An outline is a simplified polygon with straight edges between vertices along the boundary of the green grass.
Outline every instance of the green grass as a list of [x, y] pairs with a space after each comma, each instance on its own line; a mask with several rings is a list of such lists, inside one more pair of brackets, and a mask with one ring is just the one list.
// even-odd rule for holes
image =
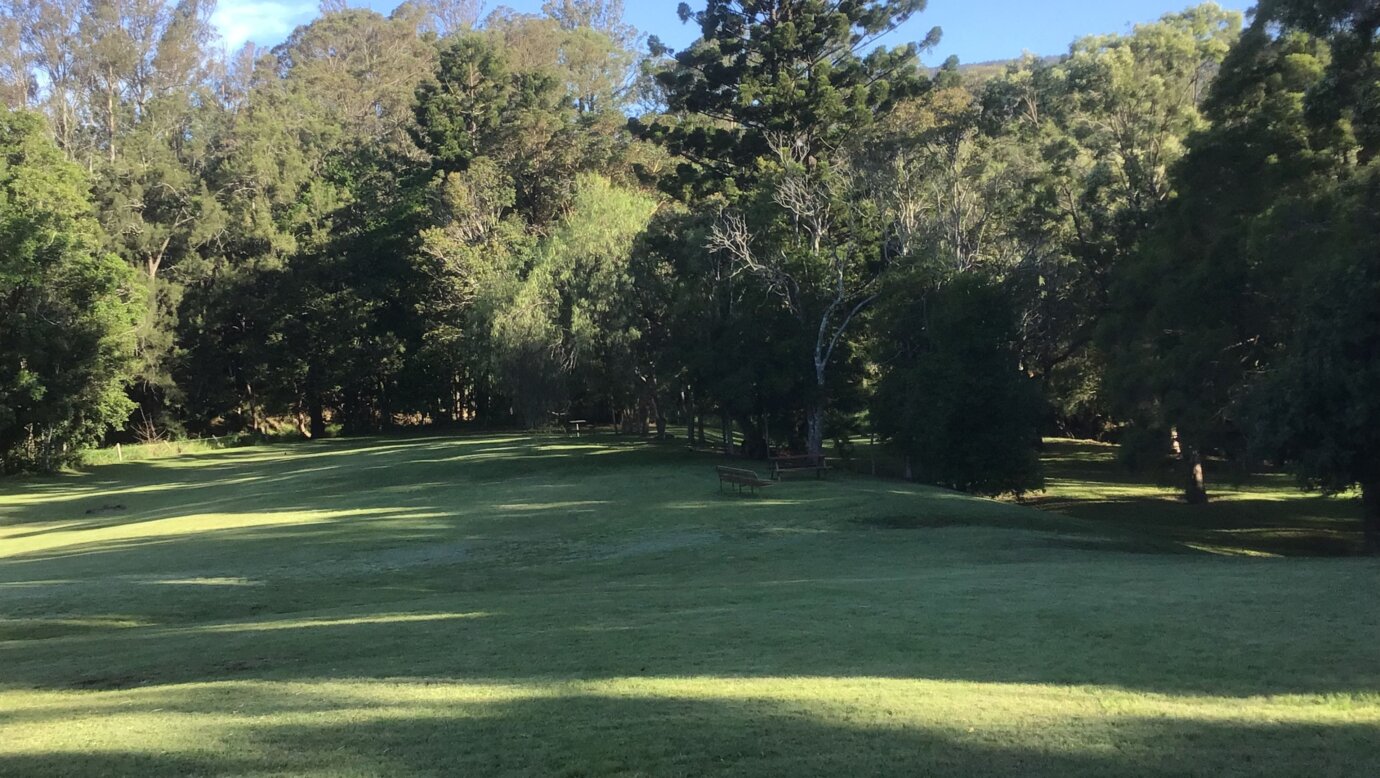
[[[1347, 542], [1349, 503], [1244, 491], [1197, 527], [1144, 484], [1122, 500], [1103, 451], [1060, 444], [1052, 453], [1051, 512], [851, 475], [779, 484], [755, 499], [717, 493], [710, 456], [612, 438], [477, 436], [363, 440], [234, 449], [100, 467], [52, 479], [0, 481], [0, 774], [687, 775], [709, 774], [1374, 775], [1380, 772], [1380, 566], [1368, 558], [1251, 558], [1227, 553], [1273, 543], [1227, 531], [1269, 504], [1258, 527], [1325, 529]], [[1281, 504], [1321, 506], [1300, 521]], [[1159, 513], [1176, 529], [1150, 529]]]
[[1281, 473], [1249, 475], [1236, 484], [1228, 473], [1225, 481], [1209, 483], [1211, 500], [1205, 505], [1185, 505], [1179, 489], [1129, 474], [1117, 461], [1114, 446], [1078, 441], [1048, 440], [1045, 458], [1046, 492], [1029, 497], [1028, 504], [1093, 522], [1110, 530], [1134, 533], [1139, 540], [1162, 550], [1191, 549], [1251, 555], [1305, 556], [1362, 554], [1361, 509], [1358, 497], [1331, 498], [1301, 492], [1290, 477]]
[[217, 451], [238, 445], [237, 441], [231, 438], [206, 440], [199, 439], [185, 440], [172, 440], [125, 445], [119, 447], [96, 449], [86, 452], [82, 456], [82, 464], [86, 467], [94, 467], [125, 462], [132, 462], [161, 459], [192, 454], [202, 454]]

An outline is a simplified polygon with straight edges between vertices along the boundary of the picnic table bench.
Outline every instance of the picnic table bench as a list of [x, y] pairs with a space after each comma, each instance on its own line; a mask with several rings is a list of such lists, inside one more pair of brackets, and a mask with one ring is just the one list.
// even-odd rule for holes
[[754, 470], [724, 466], [716, 466], [721, 492], [725, 483], [735, 486], [740, 493], [744, 487], [748, 487], [753, 494], [757, 488], [762, 488], [772, 485], [772, 481], [761, 478]]
[[771, 458], [773, 480], [780, 480], [783, 475], [788, 473], [814, 471], [817, 478], [822, 478], [823, 474], [831, 469], [826, 456], [800, 455], [785, 455]]

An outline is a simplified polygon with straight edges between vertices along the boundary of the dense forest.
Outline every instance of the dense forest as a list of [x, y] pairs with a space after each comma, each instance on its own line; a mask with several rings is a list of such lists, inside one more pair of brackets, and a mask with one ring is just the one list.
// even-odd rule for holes
[[820, 453], [874, 435], [899, 454], [913, 479], [988, 494], [1038, 490], [1041, 435], [1119, 439], [1130, 465], [1174, 468], [1190, 502], [1208, 499], [1212, 473], [1270, 464], [1323, 491], [1363, 490], [1369, 547], [1380, 549], [1380, 11], [1370, 0], [1263, 0], [1247, 19], [1209, 3], [1110, 35], [1073, 40], [1066, 54], [974, 69], [920, 64], [941, 34], [897, 48], [877, 40], [924, 9], [924, 0], [713, 0], [678, 13], [701, 37], [677, 52], [625, 24], [620, 0], [547, 0], [542, 14], [481, 13], [475, 0], [408, 1], [387, 16], [332, 0], [278, 47], [224, 53], [209, 22], [212, 0], [15, 0], [0, 23], [0, 286], [0, 461], [5, 471], [59, 469], [92, 444], [209, 435], [354, 435], [414, 426], [542, 427], [570, 416], [616, 424], [630, 434], [723, 439], [749, 457], [777, 448]]

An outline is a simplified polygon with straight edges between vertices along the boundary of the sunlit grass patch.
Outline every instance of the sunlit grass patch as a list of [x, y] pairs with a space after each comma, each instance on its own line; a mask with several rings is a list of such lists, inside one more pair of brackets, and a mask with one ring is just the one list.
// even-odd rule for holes
[[[694, 676], [681, 678], [613, 678], [597, 681], [453, 682], [436, 679], [209, 683], [104, 692], [37, 694], [17, 700], [0, 693], [18, 723], [8, 726], [5, 754], [11, 759], [52, 757], [54, 724], [81, 735], [82, 753], [93, 757], [145, 755], [173, 764], [215, 763], [216, 753], [249, 753], [244, 767], [267, 771], [367, 772], [377, 768], [405, 771], [439, 767], [536, 771], [563, 770], [567, 747], [578, 745], [592, 763], [621, 760], [632, 770], [663, 766], [686, 773], [730, 766], [747, 771], [808, 770], [847, 764], [872, 772], [885, 772], [889, 760], [904, 755], [909, 765], [948, 770], [1018, 765], [1039, 774], [1138, 766], [1147, 773], [1195, 767], [1210, 773], [1271, 771], [1271, 760], [1290, 749], [1285, 743], [1233, 744], [1235, 736], [1307, 733], [1308, 747], [1335, 768], [1364, 768], [1374, 760], [1349, 765], [1334, 757], [1380, 720], [1374, 700], [1305, 697], [1241, 698], [1133, 693], [1115, 689], [858, 677], [739, 677]], [[398, 731], [452, 736], [421, 740], [409, 750], [393, 752]], [[299, 751], [334, 735], [341, 746], [328, 753]], [[848, 753], [821, 751], [811, 737], [828, 737]], [[1252, 768], [1236, 769], [1244, 756]], [[258, 710], [249, 718], [236, 711]]]
[[[830, 480], [780, 483], [758, 498], [718, 493], [714, 457], [617, 437], [489, 436], [345, 441], [240, 449], [103, 467], [54, 479], [0, 481], [0, 774], [589, 775], [1193, 774], [1368, 775], [1380, 771], [1380, 669], [1374, 664], [1379, 570], [1370, 560], [1267, 558], [1326, 529], [1347, 540], [1346, 502], [1324, 503], [1323, 515], [1290, 516], [1285, 498], [1259, 523], [1229, 505], [1253, 506], [1250, 486], [1203, 525], [1146, 484], [1116, 482], [1101, 451], [1072, 450], [1095, 475], [1067, 473], [1041, 504], [1068, 515], [839, 472]], [[115, 495], [123, 510], [85, 514]]]

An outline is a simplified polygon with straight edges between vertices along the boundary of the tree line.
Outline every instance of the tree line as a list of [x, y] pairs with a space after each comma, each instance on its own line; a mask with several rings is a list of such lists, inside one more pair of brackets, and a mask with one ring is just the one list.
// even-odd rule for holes
[[1176, 469], [1190, 501], [1207, 499], [1209, 469], [1274, 464], [1327, 491], [1362, 488], [1372, 548], [1380, 542], [1380, 266], [1374, 212], [1380, 132], [1374, 42], [1380, 16], [1365, 0], [1263, 0], [1247, 19], [1209, 3], [1116, 34], [1079, 39], [1060, 57], [1025, 56], [1001, 67], [921, 66], [941, 31], [903, 47], [878, 43], [925, 8], [923, 0], [711, 0], [678, 11], [700, 38], [679, 52], [625, 24], [620, 0], [548, 0], [539, 14], [483, 13], [475, 0], [408, 1], [386, 16], [333, 1], [277, 48], [222, 52], [209, 22], [210, 0], [21, 0], [0, 16], [0, 324], [0, 458], [6, 471], [58, 468], [98, 441], [295, 429], [308, 438], [422, 425], [543, 426], [566, 415], [608, 421], [638, 434], [714, 436], [751, 457], [779, 447], [818, 453], [873, 434], [899, 452], [913, 478], [985, 494], [1038, 489], [1040, 435], [1117, 438], [1130, 461]]

